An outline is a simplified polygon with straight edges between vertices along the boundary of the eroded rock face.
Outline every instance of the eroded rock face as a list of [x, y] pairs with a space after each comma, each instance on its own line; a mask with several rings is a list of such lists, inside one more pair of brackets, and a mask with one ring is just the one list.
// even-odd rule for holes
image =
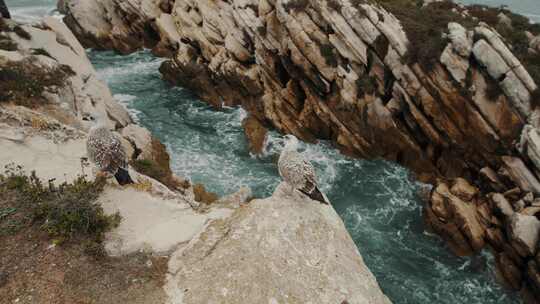
[[143, 47], [152, 47], [158, 42], [159, 38], [154, 29], [150, 27], [149, 21], [155, 18], [161, 13], [160, 4], [161, 0], [131, 0], [127, 1], [91, 0], [64, 0], [59, 3], [59, 10], [67, 15], [64, 20], [84, 46], [99, 49], [113, 49], [121, 53], [127, 54]]
[[462, 179], [452, 181], [451, 187], [442, 181], [432, 192], [431, 197], [424, 210], [426, 222], [430, 228], [440, 235], [447, 243], [450, 249], [457, 255], [471, 255], [485, 248], [490, 248], [494, 254], [498, 272], [507, 287], [521, 292], [526, 303], [536, 303], [534, 299], [540, 290], [535, 286], [538, 275], [537, 265], [535, 261], [537, 255], [540, 235], [540, 209], [535, 202], [533, 192], [522, 192], [518, 187], [503, 193], [491, 193], [487, 197], [475, 195], [466, 195], [473, 192], [474, 187]]
[[262, 153], [268, 131], [262, 124], [258, 119], [252, 116], [248, 116], [242, 123], [243, 128], [249, 143], [249, 148], [250, 152], [257, 155]]
[[[99, 42], [102, 48], [130, 51], [141, 47], [145, 38], [131, 44], [126, 34], [111, 35], [110, 25], [125, 19], [113, 17], [128, 15], [135, 37], [145, 37], [144, 23], [158, 34], [153, 50], [155, 54], [170, 58], [159, 68], [166, 80], [193, 90], [203, 99], [216, 107], [241, 105], [259, 122], [311, 142], [320, 139], [331, 139], [342, 151], [361, 157], [384, 157], [413, 169], [421, 180], [433, 182], [440, 176], [453, 181], [438, 183], [425, 210], [427, 223], [448, 241], [453, 251], [461, 255], [473, 254], [488, 245], [494, 249], [497, 263], [504, 277], [514, 289], [533, 290], [526, 266], [531, 257], [523, 258], [508, 237], [507, 225], [516, 212], [525, 215], [538, 216], [532, 202], [539, 196], [540, 140], [537, 131], [539, 115], [531, 106], [531, 96], [538, 95], [538, 86], [499, 33], [487, 24], [476, 22], [474, 26], [450, 22], [444, 31], [445, 45], [430, 69], [408, 59], [412, 45], [401, 21], [378, 5], [360, 4], [356, 1], [233, 0], [181, 0], [162, 2], [152, 14], [145, 12], [130, 14], [132, 6], [157, 5], [154, 0], [130, 0], [121, 5], [117, 0], [91, 0], [115, 19], [102, 26], [104, 35], [96, 35], [96, 25], [87, 26], [83, 9], [78, 5], [68, 6], [75, 30]], [[538, 37], [529, 35], [530, 50], [534, 51]], [[531, 192], [534, 198], [524, 198]]]
[[[497, 33], [485, 24], [480, 24], [472, 31], [455, 22], [448, 23], [448, 44], [438, 64], [430, 72], [419, 65], [406, 63], [409, 41], [398, 19], [380, 7], [366, 4], [356, 5], [346, 0], [339, 0], [339, 5], [331, 5], [326, 1], [310, 1], [301, 10], [285, 0], [244, 1], [178, 0], [162, 5], [153, 0], [132, 0], [128, 1], [98, 0], [87, 1], [69, 0], [67, 6], [69, 18], [78, 21], [77, 25], [67, 22], [76, 33], [82, 31], [97, 39], [106, 36], [102, 47], [118, 49], [118, 45], [129, 44], [128, 51], [140, 48], [142, 42], [132, 43], [126, 37], [146, 35], [143, 27], [155, 28], [158, 38], [153, 53], [171, 58], [160, 69], [166, 79], [176, 84], [191, 88], [205, 100], [217, 107], [224, 105], [241, 105], [259, 120], [287, 133], [293, 133], [304, 140], [331, 139], [344, 151], [362, 157], [384, 157], [401, 163], [415, 170], [424, 179], [439, 175], [450, 177], [469, 177], [487, 165], [499, 168], [500, 161], [492, 155], [512, 154], [512, 145], [531, 113], [528, 99], [537, 86]], [[92, 20], [81, 5], [103, 7], [111, 22], [88, 25]], [[485, 94], [493, 84], [505, 92], [495, 100]], [[136, 24], [120, 34], [110, 35], [110, 24], [119, 23], [116, 28], [123, 29], [128, 24]], [[131, 14], [133, 6], [139, 8], [141, 12]], [[114, 17], [117, 15], [130, 15], [130, 19]]]
[[[7, 39], [16, 46], [16, 50], [8, 51], [0, 50], [0, 65], [9, 70], [9, 66], [27, 63], [27, 70], [33, 67], [38, 70], [53, 70], [62, 69], [67, 71], [68, 76], [60, 85], [45, 87], [42, 95], [44, 102], [35, 106], [46, 104], [56, 110], [50, 109], [50, 115], [69, 125], [77, 125], [81, 128], [86, 128], [81, 118], [83, 113], [99, 113], [109, 119], [110, 128], [122, 128], [133, 122], [127, 111], [120, 104], [115, 101], [106, 85], [98, 79], [95, 71], [87, 57], [84, 49], [66, 26], [59, 21], [51, 17], [45, 17], [39, 25], [18, 25], [13, 22], [8, 23], [10, 28], [20, 27], [28, 35], [24, 38], [12, 31], [6, 31]], [[40, 81], [36, 79], [32, 81]]]
[[[20, 24], [6, 20], [6, 27], [1, 38], [3, 42], [8, 41], [13, 47], [11, 51], [0, 50], [0, 70], [10, 75], [18, 75], [19, 79], [5, 79], [9, 81], [28, 82], [23, 87], [35, 88], [40, 92], [28, 92], [23, 88], [22, 92], [1, 92], [1, 102], [20, 104], [33, 108], [38, 112], [61, 123], [84, 132], [91, 126], [81, 119], [85, 113], [99, 113], [103, 117], [107, 117], [110, 128], [117, 131], [130, 158], [151, 160], [158, 164], [167, 175], [171, 175], [168, 153], [159, 141], [151, 136], [149, 131], [133, 122], [126, 109], [115, 100], [106, 84], [97, 78], [97, 74], [86, 55], [85, 50], [65, 24], [52, 17], [46, 17], [39, 24], [33, 25]], [[1, 87], [3, 91], [11, 90], [11, 87]]]
[[176, 253], [170, 261], [171, 275], [168, 280], [167, 286], [178, 293], [172, 297], [172, 303], [218, 303], [243, 304], [247, 301], [254, 303], [289, 303], [293, 302], [330, 304], [339, 303], [361, 304], [366, 303], [381, 304], [390, 302], [380, 289], [375, 279], [363, 262], [354, 243], [345, 228], [341, 220], [332, 207], [320, 204], [298, 194], [289, 195], [283, 183], [270, 198], [250, 202], [246, 207], [238, 209], [231, 217], [211, 223], [202, 234]]
[[[470, 189], [473, 187], [464, 180], [458, 180], [450, 190], [445, 183], [439, 184], [432, 193], [431, 204], [426, 208], [425, 213], [426, 222], [429, 224], [430, 228], [447, 240], [450, 248], [455, 254], [463, 256], [478, 252], [484, 247], [485, 243], [486, 226], [483, 221], [482, 216], [477, 208], [477, 202], [472, 200], [473, 196], [463, 196], [462, 194], [467, 193], [466, 189]], [[463, 200], [464, 197], [469, 199]]]
[[516, 213], [510, 219], [510, 225], [509, 229], [511, 238], [514, 248], [516, 248], [522, 257], [527, 257], [534, 256], [537, 251], [537, 246], [540, 235], [540, 220], [533, 216]]

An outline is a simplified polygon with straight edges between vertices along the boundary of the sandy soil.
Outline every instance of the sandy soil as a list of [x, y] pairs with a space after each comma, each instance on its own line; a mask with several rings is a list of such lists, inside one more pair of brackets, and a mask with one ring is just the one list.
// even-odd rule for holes
[[166, 297], [162, 287], [167, 269], [168, 256], [152, 256], [148, 254], [138, 253], [116, 258], [107, 257], [97, 258], [85, 253], [84, 246], [75, 241], [61, 246], [52, 246], [52, 242], [40, 228], [27, 220], [28, 215], [16, 210], [8, 214], [7, 210], [13, 210], [8, 197], [1, 197], [0, 205], [0, 303], [52, 303], [65, 304], [100, 303], [165, 303]]

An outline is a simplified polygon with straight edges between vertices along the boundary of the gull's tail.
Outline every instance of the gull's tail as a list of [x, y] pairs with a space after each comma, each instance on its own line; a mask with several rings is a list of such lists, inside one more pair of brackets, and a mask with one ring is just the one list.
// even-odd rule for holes
[[115, 177], [118, 183], [123, 186], [123, 185], [132, 184], [134, 183], [130, 176], [128, 171], [126, 169], [122, 168], [118, 168], [117, 172], [115, 175]]
[[328, 201], [325, 198], [321, 191], [316, 187], [314, 187], [314, 189], [309, 193], [302, 191], [304, 190], [299, 190], [303, 193], [309, 197], [313, 200], [320, 202], [320, 203], [329, 205]]

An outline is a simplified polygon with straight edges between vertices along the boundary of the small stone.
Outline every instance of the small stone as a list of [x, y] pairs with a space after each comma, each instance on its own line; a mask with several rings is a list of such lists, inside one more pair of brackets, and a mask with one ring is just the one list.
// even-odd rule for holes
[[540, 220], [533, 216], [525, 215], [518, 213], [514, 213], [510, 219], [509, 231], [512, 245], [522, 257], [534, 256], [537, 250], [537, 246], [539, 238], [540, 228]]

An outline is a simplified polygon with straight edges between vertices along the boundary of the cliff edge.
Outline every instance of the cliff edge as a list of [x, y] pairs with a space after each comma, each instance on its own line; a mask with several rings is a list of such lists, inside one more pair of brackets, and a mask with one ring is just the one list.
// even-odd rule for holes
[[[0, 176], [0, 302], [39, 303], [66, 302], [113, 303], [207, 303], [212, 301], [232, 303], [285, 303], [289, 302], [338, 303], [390, 303], [367, 268], [341, 220], [332, 207], [324, 206], [300, 196], [285, 195], [280, 186], [271, 198], [249, 202], [250, 190], [245, 188], [207, 205], [196, 201], [195, 187], [170, 172], [168, 155], [164, 147], [149, 131], [133, 122], [127, 111], [115, 101], [106, 85], [99, 80], [82, 47], [64, 24], [52, 18], [45, 18], [42, 22], [30, 25], [0, 18], [0, 165], [6, 169]], [[88, 127], [82, 119], [83, 113], [105, 113], [110, 127], [121, 139], [130, 159], [130, 174], [136, 184], [122, 187], [112, 180], [103, 182], [94, 176], [96, 171], [86, 160], [86, 140]], [[26, 176], [16, 165], [36, 174]], [[157, 170], [165, 174], [146, 175]]]
[[[106, 0], [64, 0], [65, 21], [81, 40], [91, 46], [128, 53], [149, 45], [156, 55], [170, 58], [159, 68], [166, 80], [193, 90], [203, 99], [216, 107], [240, 105], [251, 114], [245, 130], [257, 130], [260, 135], [261, 125], [294, 134], [306, 141], [331, 140], [345, 153], [364, 158], [384, 158], [404, 165], [416, 172], [419, 179], [436, 185], [425, 210], [427, 225], [444, 238], [453, 252], [460, 255], [472, 255], [487, 247], [493, 250], [502, 279], [513, 289], [520, 290], [530, 302], [540, 298], [539, 255], [537, 251], [540, 184], [539, 90], [540, 76], [540, 27], [504, 8], [490, 8], [478, 5], [466, 6], [447, 1], [339, 0], [245, 0], [239, 1], [201, 0], [134, 0], [128, 1]], [[248, 133], [248, 138], [260, 141], [262, 136]], [[132, 37], [138, 37], [138, 43], [131, 43]]]

